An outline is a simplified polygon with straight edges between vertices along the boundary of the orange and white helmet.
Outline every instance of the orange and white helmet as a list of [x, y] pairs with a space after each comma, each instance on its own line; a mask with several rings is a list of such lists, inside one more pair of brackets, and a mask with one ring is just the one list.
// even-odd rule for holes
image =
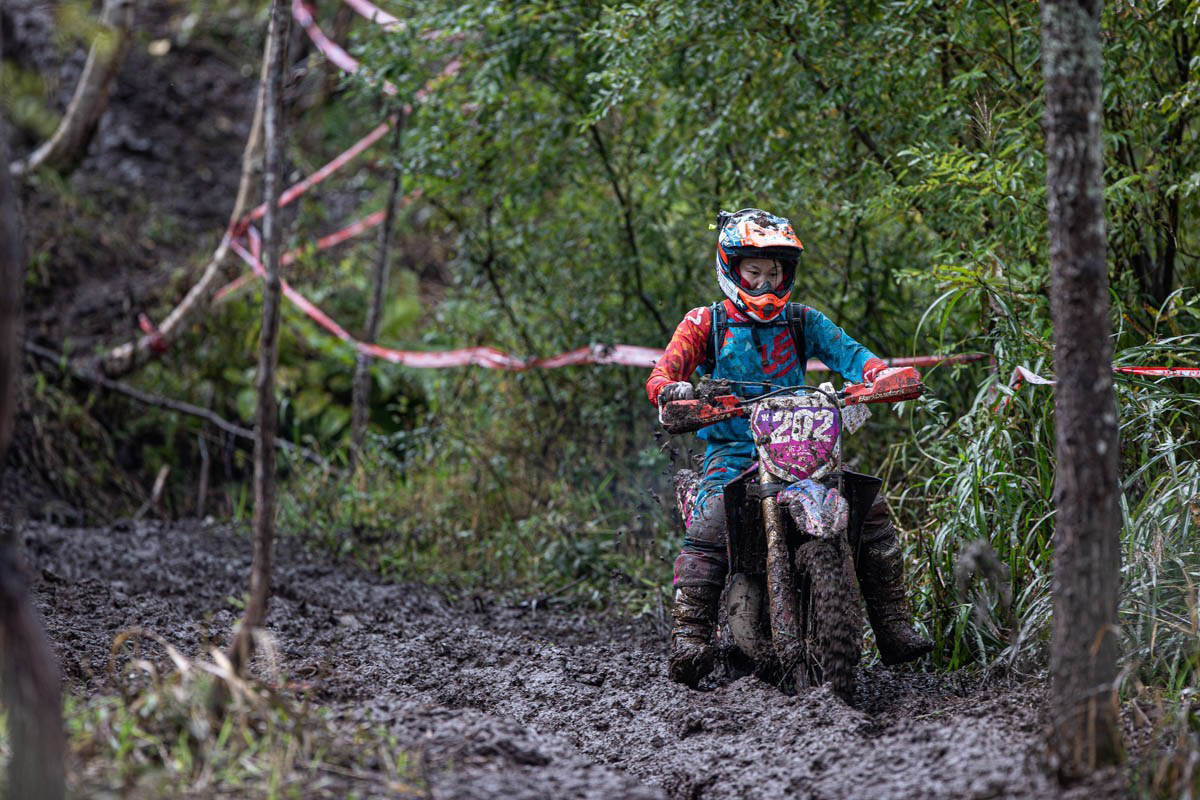
[[[803, 246], [787, 219], [752, 207], [734, 212], [720, 212], [717, 223], [718, 233], [716, 268], [718, 283], [722, 291], [733, 303], [736, 308], [757, 321], [767, 322], [779, 314], [789, 301], [794, 282], [797, 263]], [[753, 289], [742, 279], [738, 267], [743, 258], [769, 258], [780, 264], [785, 277], [779, 286]]]

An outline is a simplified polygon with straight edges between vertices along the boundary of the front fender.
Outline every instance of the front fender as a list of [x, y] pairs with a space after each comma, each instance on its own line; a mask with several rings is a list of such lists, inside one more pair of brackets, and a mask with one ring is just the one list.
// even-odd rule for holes
[[816, 538], [837, 538], [845, 535], [849, 520], [849, 504], [838, 490], [811, 479], [806, 479], [793, 484], [780, 491], [777, 501], [786, 508], [801, 531]]

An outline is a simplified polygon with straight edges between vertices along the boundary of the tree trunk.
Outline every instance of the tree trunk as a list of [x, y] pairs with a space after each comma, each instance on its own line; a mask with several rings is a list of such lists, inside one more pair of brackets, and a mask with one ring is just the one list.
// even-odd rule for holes
[[71, 166], [81, 159], [107, 105], [110, 87], [127, 53], [134, 13], [134, 0], [105, 0], [99, 23], [106, 29], [97, 36], [90, 50], [74, 94], [54, 134], [23, 161], [14, 162], [8, 166], [12, 176], [23, 176], [45, 165], [56, 166]]
[[[383, 315], [384, 301], [388, 282], [389, 254], [391, 235], [402, 182], [398, 164], [394, 164], [386, 203], [384, 219], [379, 234], [379, 246], [373, 272], [372, 301], [368, 311], [364, 342], [375, 343]], [[357, 358], [352, 390], [351, 445], [349, 456], [349, 465], [351, 473], [355, 470], [365, 438], [368, 420], [370, 397], [370, 359], [359, 351]], [[393, 136], [393, 159], [398, 159], [404, 120], [402, 116], [397, 115]]]
[[231, 647], [230, 660], [239, 672], [244, 670], [252, 653], [252, 632], [265, 622], [269, 595], [272, 550], [275, 520], [275, 433], [277, 425], [277, 409], [274, 393], [281, 292], [279, 271], [281, 248], [278, 202], [283, 152], [282, 88], [285, 59], [284, 54], [290, 18], [283, 0], [272, 0], [269, 35], [271, 59], [264, 94], [264, 135], [266, 154], [264, 173], [264, 275], [259, 355], [256, 384], [258, 398], [254, 458], [253, 556], [246, 609]]
[[1048, 214], [1056, 376], [1056, 519], [1053, 587], [1054, 607], [1051, 658], [1051, 742], [1061, 777], [1077, 777], [1121, 759], [1116, 688], [1117, 664], [1117, 606], [1120, 565], [1118, 487], [1118, 424], [1113, 384], [1102, 177], [1100, 0], [1045, 0], [1042, 5]]
[[[64, 796], [63, 760], [65, 747], [61, 711], [61, 692], [58, 668], [28, 596], [28, 577], [23, 561], [22, 547], [12, 519], [0, 519], [0, 678], [8, 720], [11, 755], [8, 780], [8, 796], [41, 800], [56, 800]], [[19, 376], [22, 296], [25, 274], [24, 250], [18, 203], [9, 171], [0, 167], [0, 482], [4, 481], [3, 463], [12, 434]], [[7, 131], [4, 120], [0, 117], [0, 166], [8, 163]]]

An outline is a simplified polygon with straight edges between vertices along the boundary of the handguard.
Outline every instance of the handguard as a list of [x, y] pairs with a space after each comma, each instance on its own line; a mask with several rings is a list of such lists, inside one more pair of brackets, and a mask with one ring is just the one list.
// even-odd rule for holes
[[844, 401], [847, 406], [863, 403], [873, 403], [894, 402], [918, 398], [925, 391], [918, 372], [912, 367], [887, 368], [879, 373], [873, 383], [853, 384], [844, 388]]
[[732, 393], [705, 398], [668, 402], [659, 407], [659, 420], [665, 430], [671, 435], [695, 431], [712, 424], [725, 420], [747, 415], [740, 398]]

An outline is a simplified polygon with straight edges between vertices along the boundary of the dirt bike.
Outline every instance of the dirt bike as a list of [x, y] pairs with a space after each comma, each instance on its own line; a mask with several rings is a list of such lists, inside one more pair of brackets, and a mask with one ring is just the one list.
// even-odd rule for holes
[[735, 676], [753, 673], [788, 690], [825, 683], [848, 700], [854, 691], [854, 671], [863, 650], [860, 593], [854, 570], [852, 544], [858, 542], [864, 518], [880, 488], [881, 479], [842, 469], [843, 434], [857, 430], [870, 414], [865, 404], [915, 399], [924, 391], [917, 372], [911, 368], [891, 368], [880, 373], [872, 383], [852, 384], [837, 392], [830, 384], [784, 388], [755, 382], [765, 393], [748, 400], [735, 395], [736, 382], [701, 379], [695, 399], [665, 403], [660, 409], [660, 422], [669, 434], [687, 433], [733, 417], [748, 416], [758, 461], [724, 487], [729, 571], [721, 609], [718, 640], [728, 670]]

